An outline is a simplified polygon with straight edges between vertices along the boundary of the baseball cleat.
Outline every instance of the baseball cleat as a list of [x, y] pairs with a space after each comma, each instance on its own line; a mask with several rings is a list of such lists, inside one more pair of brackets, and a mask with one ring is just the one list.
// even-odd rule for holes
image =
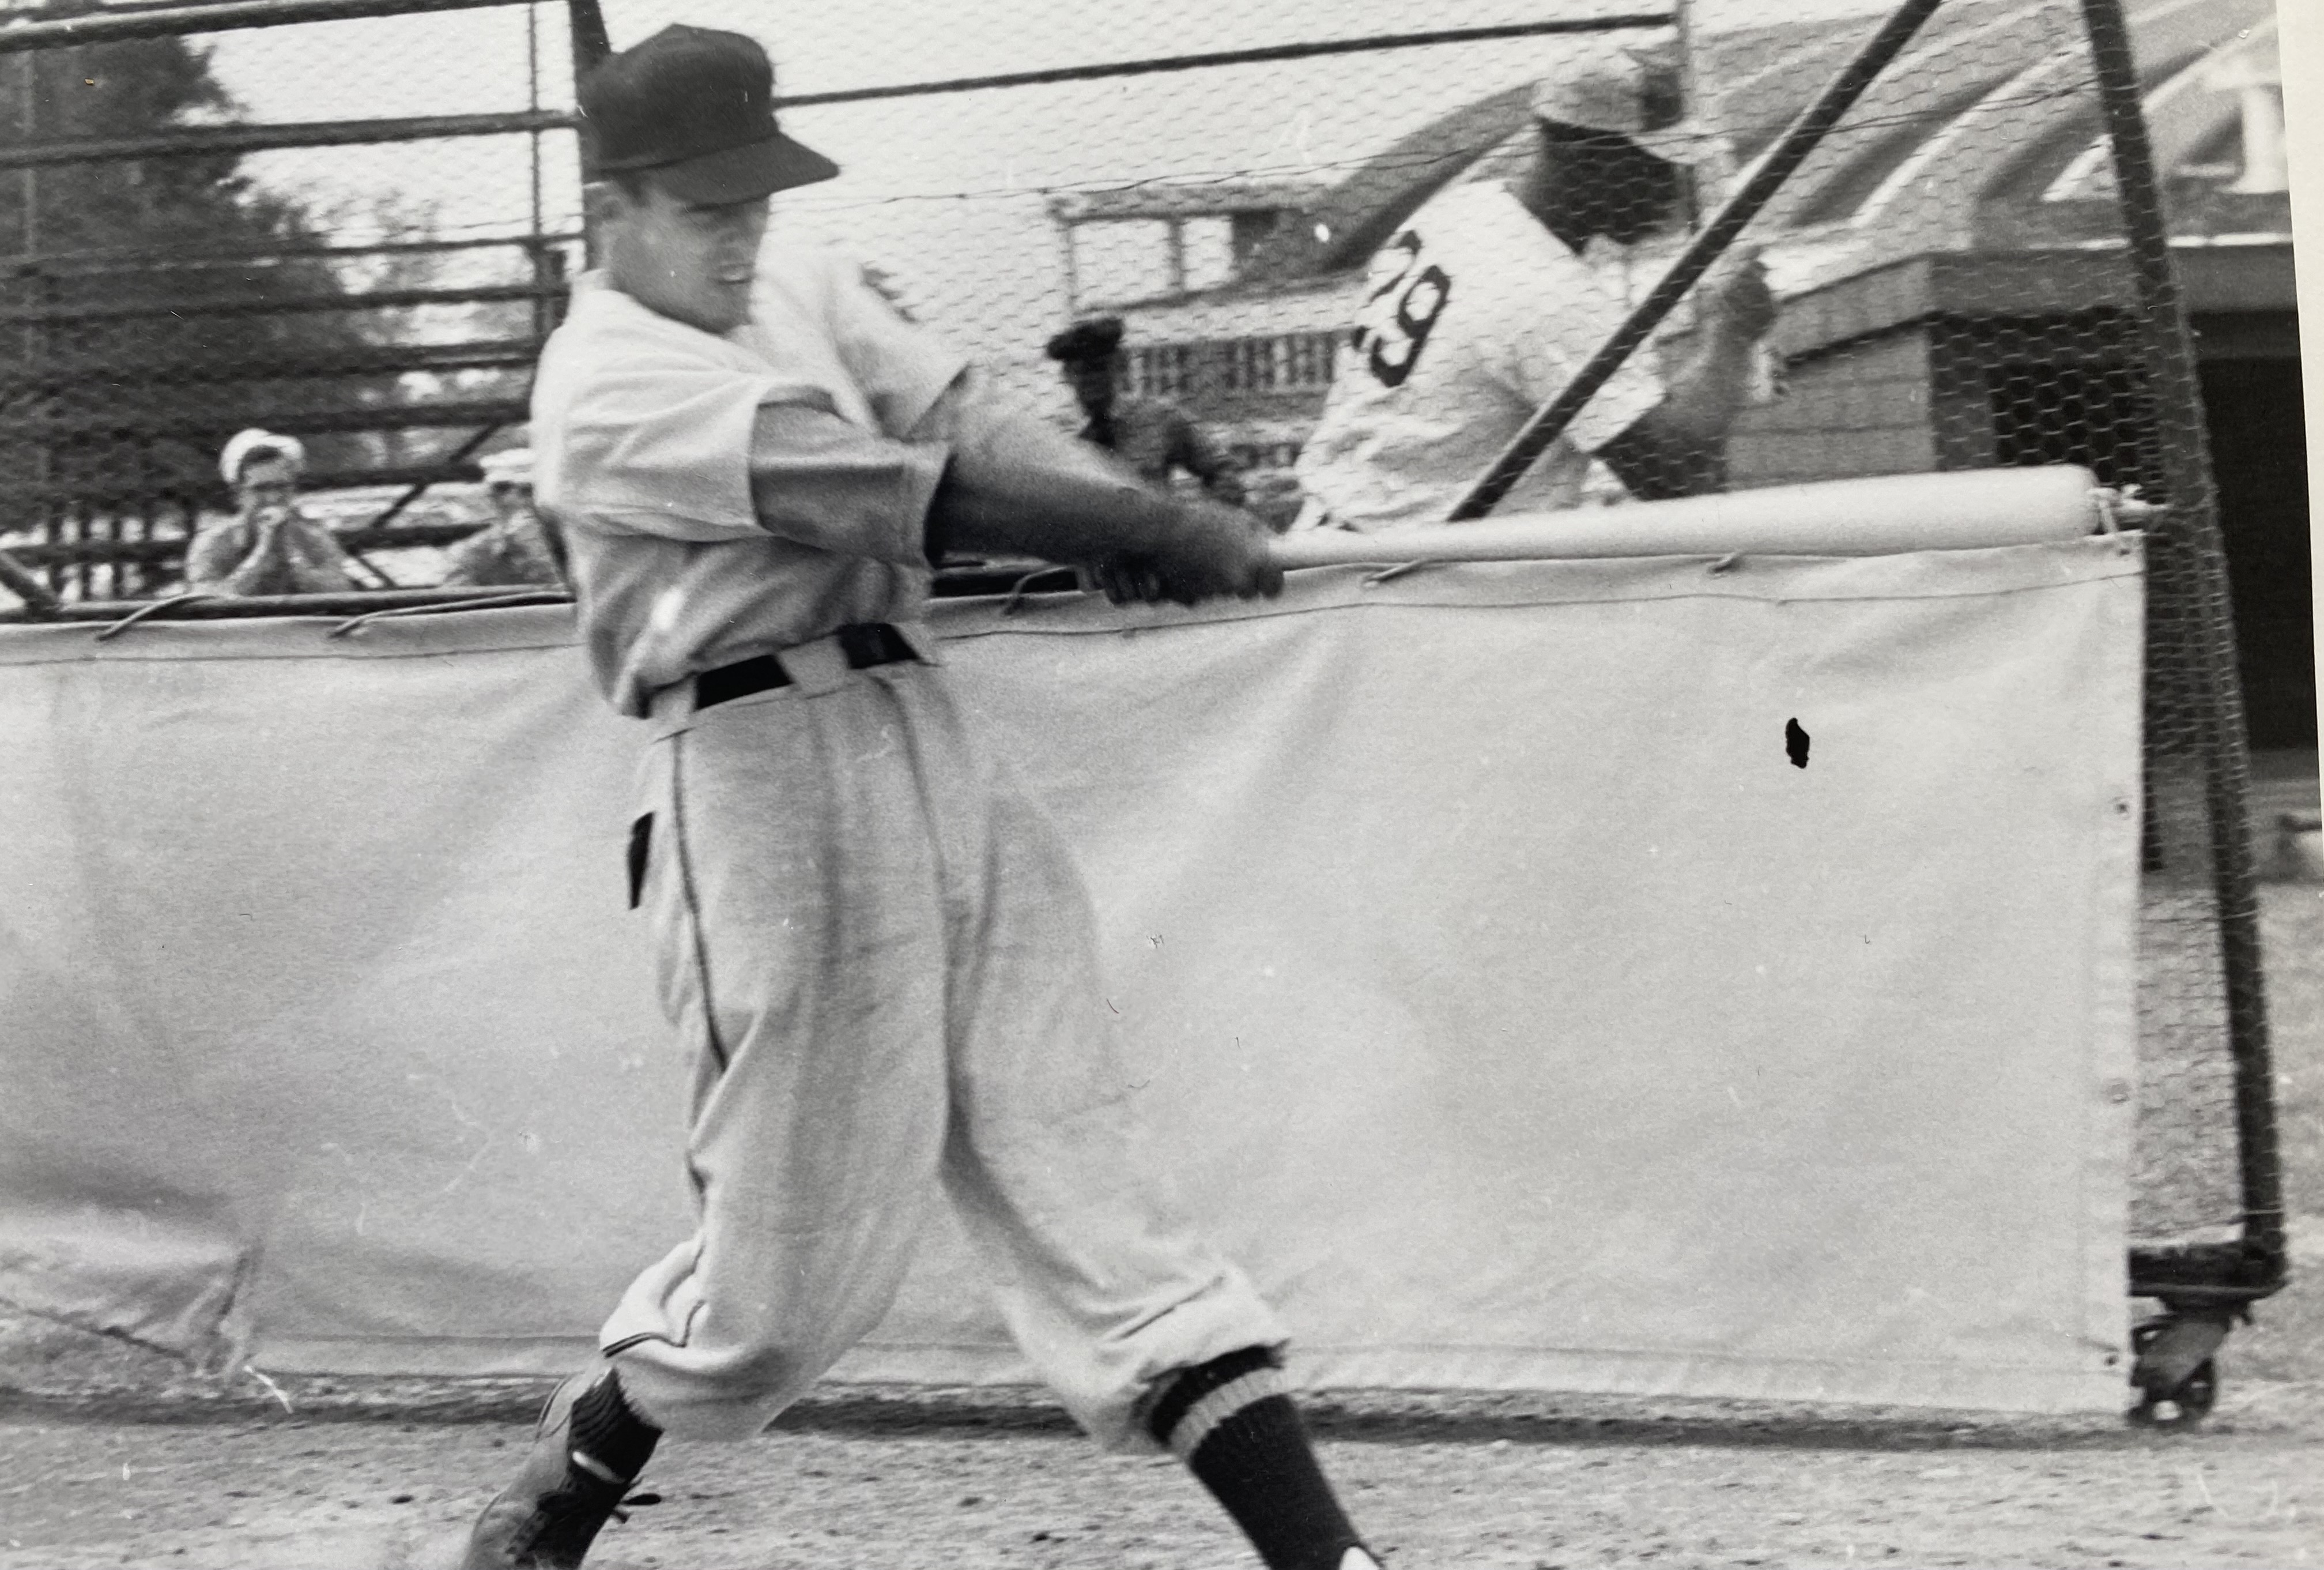
[[459, 1570], [572, 1570], [581, 1565], [591, 1543], [609, 1519], [627, 1519], [624, 1507], [659, 1503], [658, 1494], [627, 1494], [634, 1477], [624, 1477], [571, 1445], [571, 1413], [575, 1401], [611, 1370], [602, 1362], [560, 1383], [543, 1408], [533, 1444], [514, 1482], [487, 1505], [475, 1525]]

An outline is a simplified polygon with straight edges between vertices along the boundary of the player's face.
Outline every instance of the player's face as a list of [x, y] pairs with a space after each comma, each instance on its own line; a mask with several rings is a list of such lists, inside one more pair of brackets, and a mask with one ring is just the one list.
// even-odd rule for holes
[[1065, 377], [1074, 389], [1079, 402], [1085, 410], [1095, 411], [1111, 404], [1114, 393], [1116, 367], [1112, 358], [1099, 360], [1081, 360], [1069, 363], [1065, 368]]
[[491, 487], [491, 498], [499, 515], [505, 520], [513, 520], [530, 513], [533, 509], [533, 493], [530, 485], [512, 482], [502, 482]]
[[1681, 192], [1679, 169], [1613, 134], [1556, 134], [1545, 127], [1533, 168], [1519, 194], [1548, 226], [1572, 244], [1574, 236], [1603, 236], [1621, 245], [1636, 244], [1670, 218], [1676, 209]]
[[635, 195], [611, 185], [600, 211], [608, 272], [614, 286], [659, 313], [710, 333], [724, 333], [749, 320], [755, 269], [769, 216], [768, 198], [717, 206], [681, 200], [649, 180]]
[[244, 508], [254, 513], [287, 508], [291, 503], [296, 485], [297, 471], [290, 463], [277, 457], [259, 457], [245, 464], [242, 468], [239, 485]]

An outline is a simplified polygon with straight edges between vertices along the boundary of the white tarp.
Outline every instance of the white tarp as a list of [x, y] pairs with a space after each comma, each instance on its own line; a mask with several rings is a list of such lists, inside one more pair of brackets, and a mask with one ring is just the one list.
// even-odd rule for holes
[[[1083, 854], [1137, 1087], [1191, 1203], [1283, 1307], [1312, 1383], [1684, 1393], [2062, 1410], [2121, 1406], [2142, 588], [2135, 538], [1865, 559], [1551, 563], [1301, 574], [1281, 601], [1204, 613], [1120, 612], [1081, 599], [940, 605], [947, 659]], [[587, 687], [561, 609], [386, 619], [339, 638], [322, 622], [147, 623], [100, 642], [88, 626], [0, 628], [0, 1299], [189, 1350], [242, 1335], [260, 1367], [346, 1371], [521, 1371], [569, 1362], [627, 1278], [683, 1229], [678, 1076], [623, 896], [622, 847], [638, 726], [607, 713]], [[933, 1234], [894, 1314], [842, 1374], [945, 1383], [1021, 1378], [950, 1231]]]

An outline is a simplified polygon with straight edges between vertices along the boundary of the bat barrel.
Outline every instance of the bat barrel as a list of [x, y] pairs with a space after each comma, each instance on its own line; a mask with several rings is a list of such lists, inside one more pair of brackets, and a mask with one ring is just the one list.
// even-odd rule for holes
[[1366, 534], [1329, 529], [1301, 531], [1273, 541], [1273, 559], [1283, 568], [1365, 563], [1709, 555], [1857, 556], [2053, 542], [2087, 536], [2107, 526], [2095, 476], [2077, 466], [1872, 477], [1559, 512], [1512, 514], [1486, 521], [1412, 527]]

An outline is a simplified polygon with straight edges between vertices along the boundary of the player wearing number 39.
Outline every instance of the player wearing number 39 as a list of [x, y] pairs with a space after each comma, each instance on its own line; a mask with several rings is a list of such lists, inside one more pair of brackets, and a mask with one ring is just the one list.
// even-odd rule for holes
[[[1526, 163], [1506, 185], [1481, 180], [1456, 185], [1430, 199], [1373, 259], [1357, 331], [1341, 351], [1326, 407], [1296, 466], [1306, 500], [1298, 526], [1372, 530], [1442, 522], [1534, 411], [1554, 396], [1618, 328], [1626, 313], [1584, 258], [1585, 250], [1636, 245], [1678, 209], [1683, 164], [1709, 152], [1710, 136], [1683, 118], [1674, 49], [1657, 42], [1589, 46], [1536, 88]], [[1695, 340], [1683, 363], [1658, 376], [1645, 346], [1633, 354], [1499, 504], [1504, 512], [1577, 506], [1593, 454], [1636, 495], [1652, 500], [1717, 488], [1727, 429], [1749, 396], [1752, 346], [1774, 323], [1774, 303], [1756, 256], [1741, 256], [1697, 289]]]

